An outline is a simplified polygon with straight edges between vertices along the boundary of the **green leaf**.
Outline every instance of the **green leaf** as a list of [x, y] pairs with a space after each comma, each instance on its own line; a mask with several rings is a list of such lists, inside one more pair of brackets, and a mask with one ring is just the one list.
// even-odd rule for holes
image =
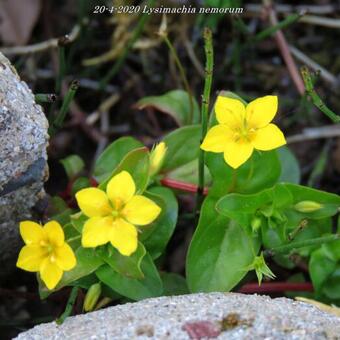
[[149, 179], [149, 170], [150, 162], [149, 151], [146, 147], [142, 147], [131, 151], [127, 154], [111, 174], [110, 176], [99, 185], [99, 189], [106, 190], [107, 184], [112, 177], [117, 174], [124, 170], [130, 173], [130, 174], [134, 180], [136, 187], [136, 191], [138, 194], [143, 193], [148, 183]]
[[105, 265], [99, 268], [96, 272], [97, 277], [105, 284], [118, 293], [133, 300], [141, 300], [147, 298], [156, 297], [161, 295], [163, 291], [163, 287], [162, 282], [156, 267], [155, 266], [150, 255], [146, 254], [141, 263], [141, 269], [145, 276], [143, 280], [128, 278], [118, 273], [108, 265]]
[[126, 155], [129, 152], [133, 150], [138, 148], [143, 147], [143, 144], [137, 140], [131, 137], [121, 137], [109, 145], [101, 154], [96, 161], [94, 171], [94, 176], [97, 181], [101, 182], [107, 179], [111, 175], [113, 171], [118, 165]]
[[338, 263], [336, 270], [332, 273], [324, 284], [322, 291], [327, 297], [333, 300], [340, 299], [340, 288], [339, 290], [340, 284], [340, 266]]
[[85, 164], [83, 160], [77, 155], [71, 155], [59, 161], [62, 164], [69, 179], [72, 179], [80, 173], [84, 168]]
[[146, 248], [154, 260], [161, 255], [173, 233], [176, 226], [178, 214], [178, 205], [176, 197], [171, 190], [163, 187], [152, 187], [149, 191], [144, 194], [162, 208], [160, 216], [153, 223], [146, 227], [141, 227], [143, 232], [140, 238]]
[[78, 212], [78, 213], [71, 215], [71, 222], [75, 229], [80, 233], [82, 233], [83, 228], [84, 224], [88, 219], [89, 218], [82, 213], [83, 212]]
[[169, 296], [180, 295], [189, 294], [189, 292], [185, 278], [178, 274], [174, 273], [168, 273], [162, 272], [161, 274], [161, 278], [163, 282], [164, 290], [163, 295], [165, 296]]
[[[167, 171], [166, 177], [171, 179], [193, 184], [197, 185], [198, 183], [198, 160], [196, 159], [194, 160], [189, 162], [175, 169], [168, 172]], [[208, 168], [205, 165], [205, 169], [204, 173], [205, 177], [205, 181], [204, 182], [207, 187], [211, 184], [211, 176]]]
[[293, 205], [303, 201], [313, 201], [322, 205], [322, 206], [319, 210], [311, 212], [306, 212], [302, 213], [295, 211], [291, 213], [299, 217], [307, 217], [311, 219], [316, 219], [323, 218], [335, 215], [337, 213], [340, 206], [340, 196], [338, 195], [322, 191], [299, 185], [287, 183], [286, 187], [291, 193], [293, 197]]
[[90, 180], [86, 177], [79, 177], [73, 182], [71, 192], [72, 196], [75, 196], [76, 193], [81, 190], [86, 188], [91, 187], [91, 185]]
[[323, 248], [319, 248], [312, 253], [309, 263], [309, 270], [310, 274], [315, 290], [319, 293], [322, 291], [323, 285], [329, 278], [336, 268], [336, 262], [329, 258], [325, 252]]
[[297, 184], [300, 182], [301, 178], [301, 174], [299, 165], [297, 159], [293, 153], [292, 153], [288, 147], [284, 146], [277, 149], [277, 150], [279, 158], [281, 165], [281, 175], [279, 181], [282, 182], [288, 182]]
[[201, 213], [198, 226], [191, 242], [188, 253], [186, 269], [188, 285], [191, 292], [229, 291], [244, 277], [247, 272], [246, 267], [252, 263], [259, 250], [259, 241], [250, 237], [242, 227], [226, 217], [219, 214], [215, 211], [216, 200], [209, 195], [205, 200], [201, 209]]
[[174, 169], [184, 165], [198, 158], [200, 142], [201, 134], [201, 129], [200, 125], [193, 125], [179, 128], [168, 134], [163, 140], [168, 148], [166, 154], [162, 168], [162, 170], [166, 172]]
[[199, 107], [194, 97], [193, 100], [193, 115], [190, 121], [190, 98], [187, 92], [183, 90], [172, 90], [160, 96], [153, 96], [145, 97], [140, 100], [136, 103], [135, 107], [139, 109], [152, 108], [169, 115], [174, 118], [174, 119], [179, 126], [187, 125], [192, 124], [197, 124], [199, 121]]
[[136, 251], [130, 256], [124, 256], [120, 254], [118, 250], [117, 250], [110, 244], [97, 249], [98, 255], [113, 269], [120, 274], [129, 278], [142, 279], [145, 277], [141, 269], [141, 262], [146, 253], [144, 246], [140, 243], [138, 243], [138, 247]]
[[265, 207], [268, 205], [273, 205], [274, 208], [278, 208], [283, 206], [287, 206], [292, 203], [293, 199], [291, 194], [289, 190], [282, 184], [277, 184], [272, 188], [264, 190], [256, 194], [252, 194], [248, 195], [244, 194], [229, 194], [223, 197], [217, 202], [216, 209], [222, 214], [231, 218], [236, 218], [240, 215], [249, 214], [254, 214], [257, 210]]
[[251, 194], [273, 186], [278, 181], [280, 174], [280, 163], [276, 151], [263, 152], [254, 152], [250, 159], [236, 170], [226, 164], [223, 158], [223, 153], [219, 154], [208, 152], [206, 154], [206, 163], [213, 179], [213, 187], [210, 192], [216, 196], [222, 196], [230, 192], [244, 193]]

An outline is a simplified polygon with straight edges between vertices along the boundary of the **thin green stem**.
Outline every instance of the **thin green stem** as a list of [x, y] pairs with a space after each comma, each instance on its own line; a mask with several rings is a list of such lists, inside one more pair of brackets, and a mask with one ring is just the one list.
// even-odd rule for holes
[[296, 236], [308, 225], [308, 221], [307, 219], [303, 219], [299, 224], [292, 232], [288, 234], [288, 239], [289, 241], [293, 241]]
[[68, 111], [70, 105], [77, 91], [79, 86], [79, 82], [77, 80], [73, 80], [65, 96], [60, 110], [59, 113], [51, 125], [49, 131], [50, 136], [54, 135], [56, 131], [62, 127], [65, 118]]
[[[205, 28], [203, 35], [205, 43], [205, 54], [206, 58], [205, 77], [204, 87], [202, 99], [201, 112], [201, 144], [206, 135], [208, 126], [209, 112], [210, 96], [212, 83], [213, 69], [213, 59], [214, 61], [213, 48], [212, 33], [209, 28]], [[199, 151], [198, 170], [198, 187], [196, 205], [196, 212], [199, 208], [203, 199], [204, 181], [204, 157], [205, 155], [204, 150], [200, 149]]]
[[36, 103], [40, 104], [43, 103], [51, 103], [55, 102], [58, 98], [56, 95], [57, 94], [51, 94], [37, 93], [39, 94], [35, 94], [35, 99]]
[[[109, 82], [117, 73], [120, 69], [124, 62], [129, 52], [133, 45], [137, 40], [140, 36], [146, 23], [149, 19], [151, 17], [148, 13], [143, 13], [141, 16], [139, 21], [130, 39], [126, 45], [126, 46], [113, 66], [107, 74], [101, 81], [100, 84], [99, 89], [102, 90], [106, 87]], [[146, 6], [151, 7], [153, 7], [155, 3], [155, 0], [149, 0]]]
[[73, 237], [66, 240], [67, 242], [68, 243], [72, 242], [81, 238], [81, 235], [80, 235]]
[[281, 21], [277, 24], [266, 29], [256, 34], [251, 40], [253, 42], [257, 42], [261, 41], [277, 32], [277, 31], [282, 29], [298, 21], [304, 14], [305, 13], [296, 13], [286, 17], [285, 19]]
[[273, 256], [280, 253], [290, 253], [292, 250], [308, 246], [316, 245], [320, 245], [324, 243], [335, 241], [340, 239], [340, 234], [333, 234], [331, 235], [317, 238], [306, 240], [301, 241], [297, 241], [286, 244], [280, 246], [265, 250], [264, 253], [265, 256]]
[[310, 72], [307, 67], [303, 66], [300, 70], [304, 83], [306, 92], [307, 94], [311, 99], [314, 105], [321, 111], [330, 118], [333, 122], [334, 123], [339, 123], [340, 121], [340, 116], [338, 115], [328, 108], [314, 89], [313, 81], [313, 77], [311, 76]]
[[73, 307], [74, 304], [78, 295], [78, 292], [79, 288], [75, 286], [75, 287], [72, 288], [69, 298], [67, 302], [65, 310], [62, 314], [56, 321], [57, 324], [60, 325], [65, 321], [65, 319], [71, 315]]
[[190, 124], [192, 123], [194, 106], [193, 101], [193, 95], [188, 81], [186, 75], [185, 71], [176, 51], [174, 47], [167, 36], [168, 35], [164, 35], [162, 36], [172, 55], [180, 73], [181, 78], [189, 97], [189, 103], [190, 107], [189, 112], [188, 123]]

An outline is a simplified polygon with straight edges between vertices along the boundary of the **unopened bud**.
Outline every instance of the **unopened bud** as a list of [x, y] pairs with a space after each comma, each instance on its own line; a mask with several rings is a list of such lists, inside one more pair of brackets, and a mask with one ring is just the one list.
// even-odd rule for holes
[[155, 146], [151, 152], [150, 157], [150, 175], [152, 176], [159, 172], [163, 164], [166, 152], [167, 152], [167, 148], [165, 143], [163, 142], [162, 142]]
[[307, 201], [302, 201], [294, 205], [295, 210], [299, 212], [304, 213], [314, 212], [321, 209], [322, 207], [323, 206], [319, 203], [312, 201], [311, 201], [305, 200]]
[[261, 218], [257, 217], [254, 217], [251, 221], [251, 227], [253, 232], [258, 232], [256, 231], [260, 228], [261, 224]]
[[101, 294], [101, 284], [99, 283], [95, 283], [97, 284], [93, 284], [89, 289], [86, 294], [83, 307], [86, 312], [92, 311], [95, 307]]

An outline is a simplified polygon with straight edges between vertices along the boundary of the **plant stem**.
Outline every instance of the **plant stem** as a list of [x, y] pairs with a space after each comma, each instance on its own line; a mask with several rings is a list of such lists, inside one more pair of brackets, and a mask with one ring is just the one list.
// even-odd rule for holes
[[73, 80], [65, 96], [60, 110], [59, 113], [51, 125], [49, 131], [50, 136], [54, 135], [57, 129], [61, 128], [63, 124], [65, 118], [71, 102], [73, 99], [79, 86], [79, 82], [77, 80]]
[[187, 123], [191, 124], [193, 119], [193, 112], [194, 108], [193, 99], [193, 95], [188, 81], [186, 75], [185, 71], [182, 64], [181, 63], [177, 53], [175, 49], [169, 39], [167, 35], [162, 36], [172, 55], [180, 73], [181, 78], [189, 97], [189, 105], [190, 105], [188, 121]]
[[263, 30], [255, 35], [251, 40], [253, 42], [259, 42], [275, 33], [279, 30], [288, 26], [298, 21], [305, 13], [306, 12], [302, 12], [298, 13], [295, 13], [291, 15], [290, 15], [283, 20], [279, 22], [275, 25]]
[[[117, 73], [120, 69], [124, 62], [130, 50], [141, 34], [146, 23], [149, 19], [151, 16], [144, 12], [141, 16], [136, 28], [135, 29], [130, 39], [127, 43], [125, 48], [118, 58], [113, 66], [109, 71], [105, 77], [101, 80], [100, 84], [99, 89], [102, 90], [106, 87], [109, 82]], [[146, 6], [150, 7], [154, 6], [155, 0], [149, 0]]]
[[[174, 189], [179, 190], [190, 193], [197, 193], [198, 189], [198, 186], [193, 184], [175, 180], [169, 178], [165, 178], [160, 181], [163, 186]], [[204, 187], [203, 191], [203, 195], [207, 195], [209, 189], [206, 187]]]
[[305, 90], [307, 94], [311, 99], [314, 105], [321, 111], [330, 118], [333, 122], [334, 123], [339, 123], [340, 121], [340, 116], [336, 114], [331, 110], [328, 108], [314, 89], [313, 82], [311, 75], [307, 67], [302, 67], [300, 70], [304, 83], [305, 86]]
[[60, 325], [64, 322], [66, 318], [70, 316], [71, 312], [72, 312], [73, 306], [78, 295], [78, 292], [79, 288], [77, 287], [73, 287], [70, 294], [69, 298], [67, 302], [65, 310], [62, 314], [56, 321], [57, 324]]
[[313, 286], [311, 283], [307, 282], [296, 283], [292, 282], [264, 282], [259, 287], [258, 283], [249, 283], [242, 286], [237, 292], [242, 293], [269, 293], [289, 291], [298, 291], [313, 292]]
[[308, 225], [308, 221], [307, 219], [303, 219], [299, 224], [292, 232], [288, 234], [288, 239], [289, 241], [293, 241], [293, 240], [297, 235], [300, 232]]
[[[205, 53], [206, 59], [204, 88], [203, 92], [201, 110], [201, 136], [200, 145], [204, 139], [207, 132], [209, 113], [210, 96], [212, 83], [213, 69], [213, 57], [214, 59], [213, 50], [212, 33], [209, 28], [205, 28], [203, 35], [205, 43]], [[196, 203], [196, 213], [201, 205], [203, 199], [204, 189], [204, 158], [205, 154], [204, 150], [200, 149], [199, 151], [198, 168], [198, 185]]]
[[324, 243], [335, 241], [340, 239], [340, 234], [332, 234], [332, 235], [306, 240], [293, 242], [269, 249], [265, 250], [264, 253], [265, 256], [273, 256], [279, 253], [288, 253], [293, 250], [299, 248], [315, 245], [320, 245]]
[[45, 103], [51, 103], [55, 102], [58, 98], [56, 94], [51, 94], [37, 93], [39, 94], [35, 94], [35, 100], [38, 104]]

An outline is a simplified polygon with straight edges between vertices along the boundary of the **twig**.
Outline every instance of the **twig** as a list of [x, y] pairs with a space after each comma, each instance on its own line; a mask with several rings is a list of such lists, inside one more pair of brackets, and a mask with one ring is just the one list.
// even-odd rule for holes
[[334, 123], [339, 123], [340, 121], [340, 117], [327, 107], [319, 96], [314, 89], [313, 81], [310, 73], [307, 67], [301, 67], [301, 72], [305, 86], [306, 92], [307, 94], [311, 99], [314, 105], [321, 111], [330, 118], [333, 122]]
[[287, 137], [287, 143], [290, 144], [299, 142], [303, 142], [309, 140], [322, 139], [335, 137], [339, 137], [340, 135], [340, 126], [336, 125], [325, 125], [327, 126], [323, 126], [314, 128], [305, 128], [301, 134], [299, 134]]
[[256, 34], [251, 40], [251, 41], [256, 42], [262, 41], [264, 39], [272, 35], [278, 31], [286, 27], [287, 27], [296, 22], [305, 14], [305, 12], [301, 12], [299, 13], [295, 13], [288, 16], [283, 20], [272, 26]]
[[202, 65], [198, 59], [191, 43], [187, 38], [188, 37], [183, 37], [183, 42], [189, 57], [191, 59], [192, 63], [196, 69], [197, 72], [203, 79], [205, 75], [203, 66]]
[[[1, 52], [7, 56], [16, 55], [21, 55], [32, 54], [41, 52], [58, 47], [60, 42], [60, 38], [53, 38], [36, 44], [23, 46], [7, 47], [1, 48]], [[77, 24], [73, 28], [71, 32], [67, 35], [66, 35], [61, 38], [67, 39], [67, 43], [70, 43], [76, 40], [79, 35], [81, 29], [81, 25]]]
[[[288, 44], [281, 30], [278, 30], [275, 34], [275, 38], [276, 42], [284, 60], [288, 70], [295, 85], [300, 95], [303, 95], [305, 91], [303, 81], [298, 71], [298, 69], [294, 61], [290, 52]], [[278, 22], [274, 8], [273, 8], [271, 0], [262, 0], [267, 10], [268, 16], [269, 16], [269, 20], [272, 26], [277, 26]]]
[[332, 235], [311, 239], [300, 241], [290, 242], [290, 243], [275, 247], [264, 251], [264, 256], [273, 256], [280, 253], [288, 253], [293, 250], [296, 249], [308, 246], [316, 245], [320, 245], [324, 243], [335, 241], [340, 239], [340, 234], [332, 234]]
[[175, 49], [169, 39], [167, 35], [162, 35], [162, 36], [171, 53], [173, 57], [180, 74], [182, 81], [187, 92], [189, 97], [189, 102], [190, 108], [189, 112], [188, 123], [191, 124], [192, 122], [194, 106], [193, 101], [193, 96], [187, 77], [184, 69], [181, 63], [177, 53]]
[[325, 27], [336, 28], [336, 29], [340, 28], [340, 20], [338, 19], [324, 17], [313, 15], [306, 15], [299, 21], [310, 24], [317, 25]]
[[64, 322], [67, 317], [69, 317], [72, 312], [73, 306], [78, 295], [78, 292], [79, 288], [77, 287], [73, 287], [70, 294], [65, 310], [62, 314], [56, 321], [57, 324], [60, 325]]
[[[100, 85], [100, 90], [103, 90], [110, 81], [116, 74], [120, 69], [124, 62], [129, 52], [133, 45], [139, 37], [141, 34], [146, 23], [149, 19], [150, 15], [144, 12], [141, 16], [136, 28], [135, 29], [130, 39], [127, 43], [126, 46], [121, 54], [113, 66], [104, 78], [101, 80]], [[147, 4], [148, 7], [153, 7], [155, 0], [149, 0]]]
[[242, 293], [270, 293], [290, 291], [296, 291], [313, 292], [313, 285], [308, 282], [297, 283], [289, 282], [265, 282], [260, 285], [257, 283], [249, 283], [242, 286], [237, 292]]
[[75, 79], [71, 84], [66, 95], [65, 95], [60, 111], [55, 119], [51, 125], [50, 130], [49, 128], [49, 133], [52, 137], [55, 134], [56, 130], [60, 129], [62, 126], [71, 103], [75, 95], [79, 85], [77, 81]]
[[[209, 28], [205, 28], [203, 35], [205, 43], [205, 54], [206, 58], [205, 77], [204, 87], [202, 99], [201, 110], [201, 144], [207, 133], [208, 120], [209, 112], [210, 96], [212, 83], [213, 69], [213, 63], [214, 59], [213, 50], [212, 33]], [[198, 184], [196, 204], [196, 212], [198, 211], [202, 202], [203, 197], [204, 185], [204, 150], [200, 149], [199, 151], [198, 168]]]
[[337, 84], [337, 78], [327, 70], [323, 67], [310, 58], [298, 49], [293, 46], [289, 45], [289, 48], [294, 57], [304, 64], [305, 64], [315, 71], [319, 71], [320, 72], [320, 76], [326, 81], [333, 85], [333, 86]]

